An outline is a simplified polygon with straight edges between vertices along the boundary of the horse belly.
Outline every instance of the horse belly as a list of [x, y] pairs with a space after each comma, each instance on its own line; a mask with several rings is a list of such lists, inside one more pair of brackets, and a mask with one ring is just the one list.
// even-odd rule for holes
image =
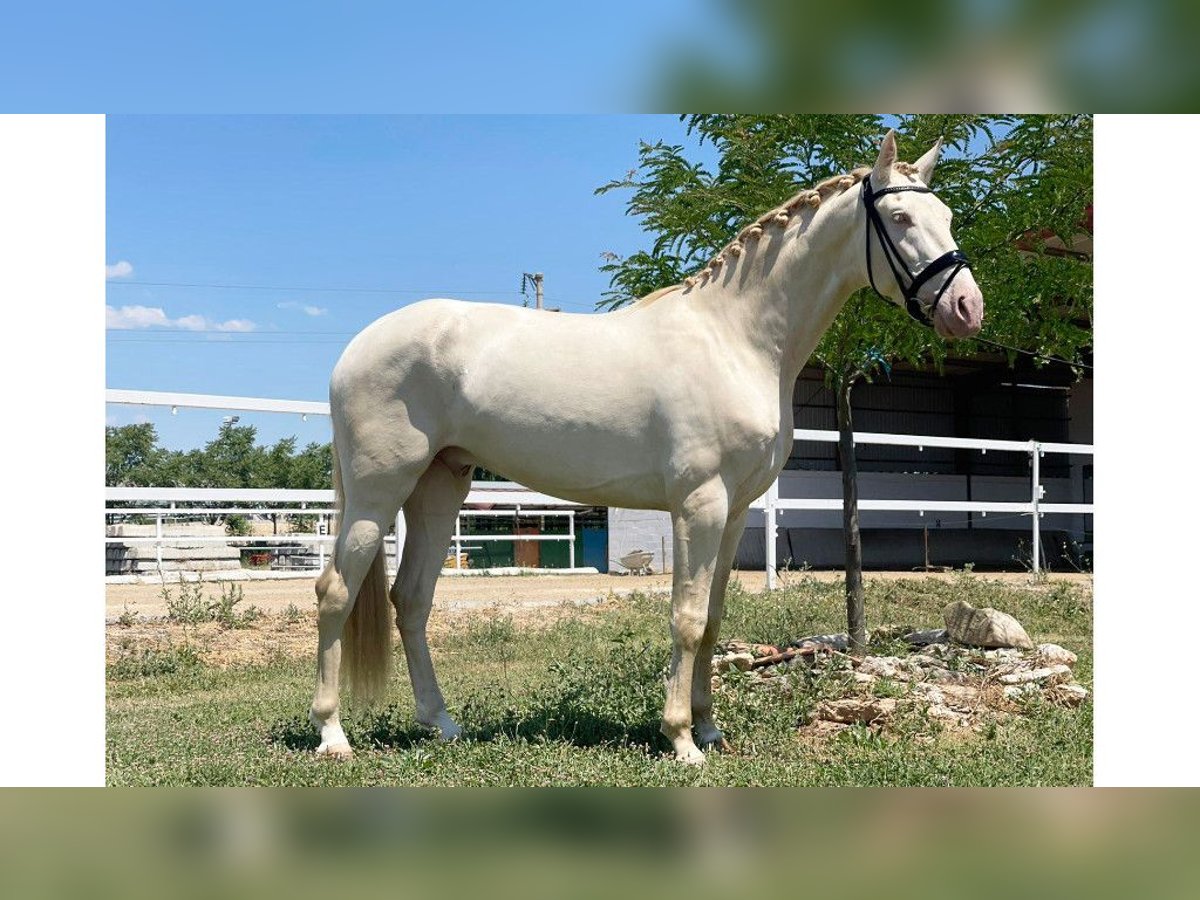
[[575, 502], [638, 508], [665, 508], [666, 498], [659, 456], [644, 435], [600, 428], [593, 423], [574, 421], [568, 423], [536, 422], [527, 417], [484, 414], [476, 418], [460, 444], [486, 468], [535, 490]]

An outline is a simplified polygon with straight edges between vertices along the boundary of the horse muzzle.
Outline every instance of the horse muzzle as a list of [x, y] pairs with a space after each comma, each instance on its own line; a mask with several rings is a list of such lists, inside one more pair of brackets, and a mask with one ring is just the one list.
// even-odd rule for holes
[[964, 270], [955, 277], [933, 310], [932, 323], [936, 332], [944, 338], [959, 339], [972, 337], [980, 332], [983, 320], [984, 306], [982, 293], [968, 270]]

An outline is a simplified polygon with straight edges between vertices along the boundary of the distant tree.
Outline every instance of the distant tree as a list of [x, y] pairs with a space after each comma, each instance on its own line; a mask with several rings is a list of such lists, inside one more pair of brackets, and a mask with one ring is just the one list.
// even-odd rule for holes
[[299, 489], [330, 489], [332, 485], [332, 449], [330, 443], [319, 444], [312, 442], [292, 458], [288, 486]]
[[257, 431], [254, 427], [224, 423], [216, 437], [202, 448], [188, 451], [170, 451], [160, 446], [154, 426], [150, 424], [106, 427], [106, 484], [168, 487], [272, 487], [306, 489], [327, 489], [331, 487], [331, 445], [313, 442], [297, 453], [295, 436], [282, 438], [268, 448], [256, 444]]
[[122, 426], [109, 426], [105, 428], [106, 446], [106, 484], [115, 485], [151, 486], [164, 461], [165, 453], [158, 445], [158, 438], [154, 424], [145, 423]]
[[216, 438], [205, 445], [203, 452], [201, 477], [206, 487], [244, 487], [251, 488], [264, 487], [268, 476], [267, 461], [268, 455], [265, 449], [256, 445], [256, 427], [249, 425], [242, 426], [232, 423], [223, 423]]
[[[985, 337], [1018, 349], [1008, 351], [1011, 364], [1019, 350], [1077, 361], [1091, 342], [1091, 269], [1073, 259], [1030, 253], [1052, 235], [1069, 242], [1078, 232], [1092, 197], [1091, 117], [1083, 115], [1034, 116], [912, 115], [886, 118], [876, 115], [713, 115], [686, 116], [689, 133], [717, 149], [718, 163], [715, 172], [689, 160], [684, 146], [642, 142], [636, 170], [597, 189], [597, 193], [628, 190], [627, 212], [641, 220], [653, 243], [624, 258], [606, 254], [610, 286], [597, 307], [615, 309], [649, 292], [678, 282], [703, 266], [749, 221], [805, 186], [874, 161], [879, 140], [890, 123], [897, 128], [901, 159], [914, 160], [941, 136], [945, 146], [935, 174], [935, 190], [956, 214], [954, 234], [969, 257], [986, 301]], [[858, 532], [856, 462], [853, 455], [851, 394], [855, 385], [897, 362], [940, 367], [949, 349], [946, 342], [867, 289], [852, 297], [813, 353], [837, 399], [847, 552], [847, 611], [852, 643], [861, 649], [865, 641], [860, 541]], [[959, 357], [989, 349], [976, 341], [954, 345]]]

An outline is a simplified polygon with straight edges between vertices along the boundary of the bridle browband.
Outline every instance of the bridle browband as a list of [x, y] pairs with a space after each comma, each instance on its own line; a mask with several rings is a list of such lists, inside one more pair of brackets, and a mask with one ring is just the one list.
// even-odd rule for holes
[[[971, 267], [968, 258], [960, 249], [954, 249], [933, 260], [919, 273], [911, 273], [898, 249], [888, 234], [876, 205], [880, 197], [887, 194], [908, 191], [931, 194], [931, 188], [915, 185], [896, 186], [873, 190], [869, 174], [862, 178], [862, 196], [867, 215], [866, 242], [866, 256], [868, 275], [872, 289], [884, 300], [888, 299], [875, 284], [871, 261], [871, 232], [875, 231], [884, 250], [884, 256], [894, 275], [905, 300], [905, 306], [910, 316], [925, 325], [932, 327], [932, 314], [948, 286], [962, 269]], [[948, 268], [952, 270], [926, 311], [917, 297], [920, 288], [936, 275]]]

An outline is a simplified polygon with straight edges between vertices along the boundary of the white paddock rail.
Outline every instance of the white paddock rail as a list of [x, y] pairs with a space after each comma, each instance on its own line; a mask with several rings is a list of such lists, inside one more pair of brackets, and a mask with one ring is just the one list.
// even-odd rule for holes
[[[1095, 505], [1087, 503], [1043, 503], [1044, 490], [1040, 477], [1040, 459], [1047, 453], [1094, 456], [1094, 445], [1030, 441], [1017, 441], [860, 432], [854, 432], [854, 443], [899, 446], [914, 446], [921, 450], [928, 447], [978, 450], [986, 455], [987, 450], [1028, 453], [1031, 460], [1031, 489], [1029, 502], [920, 500], [898, 499], [879, 500], [859, 499], [857, 509], [869, 511], [952, 512], [1006, 513], [1031, 516], [1032, 525], [1032, 568], [1036, 573], [1040, 568], [1040, 518], [1047, 513], [1093, 514]], [[786, 499], [779, 496], [779, 480], [752, 506], [764, 510], [764, 536], [768, 588], [775, 588], [777, 581], [777, 532], [779, 515], [785, 510], [842, 510], [842, 499]], [[794, 440], [838, 443], [840, 434], [833, 430], [793, 429]]]
[[[1042, 503], [1044, 489], [1040, 482], [1040, 458], [1048, 453], [1094, 456], [1094, 445], [1029, 441], [1016, 441], [859, 432], [854, 432], [855, 443], [978, 450], [983, 454], [989, 450], [1029, 453], [1031, 460], [1030, 502], [943, 501], [937, 500], [859, 500], [859, 510], [938, 512], [994, 512], [1029, 515], [1032, 521], [1032, 561], [1035, 572], [1040, 568], [1040, 517], [1046, 513], [1093, 514], [1093, 503]], [[302, 507], [292, 512], [313, 514], [302, 508], [309, 503], [333, 503], [333, 491], [272, 489], [107, 488], [107, 502], [243, 502], [298, 503]], [[213, 409], [329, 416], [328, 403], [198, 394], [107, 389], [105, 402], [121, 404]], [[784, 510], [841, 510], [841, 499], [780, 499], [778, 480], [753, 506], [764, 511], [767, 578], [770, 588], [776, 585], [778, 515]], [[531, 507], [580, 505], [531, 491], [513, 483], [475, 483], [465, 503], [492, 503]], [[837, 443], [839, 433], [830, 430], [794, 429], [794, 440]], [[455, 545], [460, 548], [462, 538], [528, 540], [534, 536], [498, 536], [464, 535], [456, 522]], [[403, 515], [398, 514], [396, 524], [397, 541], [404, 539]], [[159, 515], [156, 540], [161, 550], [162, 529]], [[569, 519], [573, 536], [574, 514]], [[574, 539], [568, 543], [574, 556]], [[290, 535], [285, 538], [295, 540], [302, 536]], [[551, 539], [569, 536], [543, 536]]]
[[[169, 503], [171, 508], [105, 509], [106, 514], [140, 514], [155, 517], [155, 536], [140, 537], [106, 537], [106, 543], [153, 543], [158, 564], [161, 568], [163, 546], [176, 541], [268, 544], [273, 543], [315, 543], [318, 548], [318, 565], [323, 569], [326, 550], [334, 538], [320, 534], [259, 535], [251, 537], [222, 536], [174, 538], [164, 535], [163, 518], [196, 517], [220, 512], [313, 515], [324, 521], [335, 499], [333, 490], [205, 488], [108, 487], [105, 494], [106, 502]], [[464, 504], [514, 505], [515, 510], [462, 510], [457, 519], [453, 538], [456, 569], [460, 565], [462, 541], [517, 541], [555, 540], [567, 542], [570, 568], [575, 566], [575, 509], [550, 509], [546, 507], [580, 507], [575, 503], [530, 490], [514, 482], [474, 482]], [[304, 420], [310, 415], [329, 416], [329, 403], [204, 394], [107, 389], [106, 403], [163, 407], [206, 409], [300, 415]], [[568, 534], [538, 535], [463, 534], [461, 516], [520, 515], [524, 506], [526, 514], [567, 517]], [[233, 503], [296, 504], [290, 508], [222, 509], [220, 504]], [[396, 556], [398, 560], [406, 530], [402, 511], [395, 520]], [[174, 503], [204, 503], [202, 508], [176, 509]]]

